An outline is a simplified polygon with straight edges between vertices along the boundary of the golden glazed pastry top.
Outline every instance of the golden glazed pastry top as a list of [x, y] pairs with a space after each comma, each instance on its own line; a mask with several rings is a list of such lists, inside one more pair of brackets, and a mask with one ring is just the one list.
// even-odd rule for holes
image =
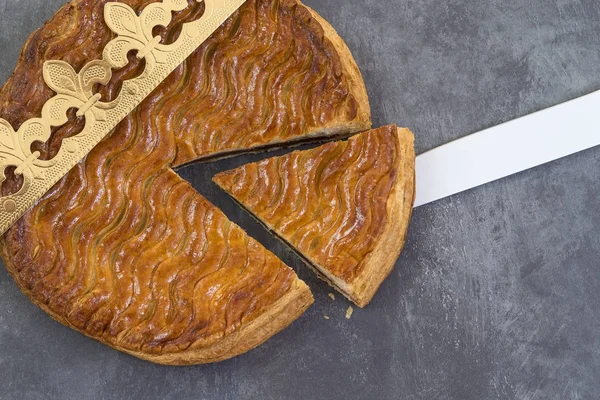
[[[11, 228], [3, 238], [0, 246], [6, 266], [26, 295], [61, 322], [114, 347], [157, 362], [182, 363], [214, 361], [229, 357], [257, 345], [299, 316], [312, 300], [309, 292], [292, 271], [232, 223], [168, 168], [205, 157], [300, 139], [320, 131], [332, 133], [359, 129], [369, 124], [365, 89], [349, 53], [344, 53], [339, 37], [307, 8], [292, 0], [250, 0], [79, 164]], [[76, 0], [66, 6], [28, 40], [13, 76], [0, 91], [0, 116], [17, 128], [24, 120], [38, 115], [44, 102], [53, 95], [43, 82], [41, 71], [44, 60], [62, 59], [77, 69], [96, 57], [112, 36], [101, 15], [106, 0]], [[61, 139], [77, 133], [84, 122], [80, 119], [57, 130], [50, 141], [37, 147], [44, 158], [56, 153]], [[115, 73], [110, 85], [101, 89], [103, 100], [113, 98], [120, 88], [119, 82], [140, 73], [135, 62]], [[201, 15], [204, 5], [191, 0], [188, 9], [175, 15], [173, 26]], [[9, 173], [3, 192], [14, 192], [20, 182]], [[123, 0], [138, 11], [151, 0]], [[234, 336], [255, 322], [249, 340]], [[237, 350], [217, 346], [226, 342]]]
[[388, 201], [398, 178], [399, 160], [400, 155], [398, 134], [396, 126], [387, 126], [358, 135], [345, 142], [333, 142], [308, 151], [297, 151], [287, 155], [245, 165], [237, 169], [217, 175], [214, 180], [236, 199], [311, 261], [347, 283], [353, 283], [365, 266], [366, 256], [374, 250], [388, 224]]

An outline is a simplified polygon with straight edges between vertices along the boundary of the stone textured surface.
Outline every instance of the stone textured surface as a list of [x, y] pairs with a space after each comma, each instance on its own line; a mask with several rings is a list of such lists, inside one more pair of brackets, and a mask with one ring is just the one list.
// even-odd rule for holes
[[[458, 399], [600, 399], [600, 270], [600, 147], [421, 208], [415, 212], [408, 243], [397, 268], [368, 308], [355, 311], [350, 321], [344, 317], [349, 303], [337, 295], [335, 302], [328, 297], [330, 289], [311, 275], [300, 260], [238, 208], [209, 181], [214, 173], [266, 155], [255, 155], [185, 168], [179, 173], [259, 240], [296, 269], [315, 292], [316, 305], [288, 329], [254, 351], [221, 364], [183, 368], [157, 367], [104, 347], [52, 321], [22, 295], [4, 269], [0, 268], [0, 399]], [[600, 88], [600, 4], [595, 0], [350, 0], [306, 1], [330, 20], [351, 47], [365, 76], [372, 101], [375, 126], [393, 122], [410, 127], [416, 133], [418, 153], [467, 134]], [[25, 38], [63, 4], [64, 0], [0, 0], [0, 82], [9, 76]]]

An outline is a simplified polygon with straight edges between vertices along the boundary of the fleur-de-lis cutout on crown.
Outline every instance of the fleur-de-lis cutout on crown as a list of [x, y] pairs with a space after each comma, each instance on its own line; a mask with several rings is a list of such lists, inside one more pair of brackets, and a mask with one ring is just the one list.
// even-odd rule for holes
[[[4, 120], [0, 119], [0, 185], [6, 180], [5, 169], [10, 166], [18, 167], [16, 171], [24, 176], [24, 182], [19, 192], [24, 192], [28, 190], [31, 185], [32, 181], [35, 177], [35, 174], [32, 170], [32, 162], [40, 156], [39, 151], [32, 154], [29, 141], [25, 140], [24, 136], [21, 131], [15, 132], [11, 125]], [[5, 208], [14, 209], [12, 202], [9, 202]]]
[[78, 116], [84, 116], [89, 110], [97, 121], [106, 121], [106, 113], [103, 109], [109, 108], [109, 105], [99, 102], [100, 95], [91, 93], [94, 85], [99, 84], [106, 85], [110, 80], [112, 76], [111, 65], [105, 61], [93, 61], [84, 66], [78, 75], [67, 62], [57, 61], [49, 61], [44, 64], [43, 76], [45, 81], [49, 87], [57, 93], [54, 99], [61, 103], [67, 103], [74, 107], [78, 108]]
[[[128, 64], [127, 54], [132, 50], [138, 50], [137, 59], [152, 58], [154, 62], [165, 63], [170, 50], [167, 46], [160, 46], [161, 36], [153, 36], [153, 29], [157, 26], [167, 27], [172, 22], [172, 12], [184, 10], [188, 5], [187, 0], [169, 0], [160, 4], [156, 3], [148, 5], [138, 17], [133, 9], [126, 4], [118, 3], [107, 3], [105, 7], [105, 20], [110, 29], [119, 36], [107, 44], [104, 51], [104, 58], [112, 61], [116, 68], [121, 68]], [[204, 0], [196, 0], [200, 4]]]

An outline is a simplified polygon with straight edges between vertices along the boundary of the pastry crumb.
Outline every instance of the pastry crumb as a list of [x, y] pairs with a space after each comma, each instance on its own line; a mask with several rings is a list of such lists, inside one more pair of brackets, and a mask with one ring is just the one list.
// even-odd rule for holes
[[329, 321], [330, 317], [325, 315], [324, 317], [327, 321], [328, 319]]
[[350, 319], [352, 317], [353, 311], [354, 311], [352, 306], [350, 306], [346, 312], [346, 319]]
[[335, 300], [335, 295], [333, 293], [329, 293], [329, 297], [333, 300]]

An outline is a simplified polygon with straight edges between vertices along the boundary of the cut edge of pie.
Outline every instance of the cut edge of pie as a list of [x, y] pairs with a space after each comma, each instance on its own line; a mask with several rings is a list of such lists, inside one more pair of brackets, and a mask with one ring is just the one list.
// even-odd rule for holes
[[[296, 252], [319, 277], [358, 306], [362, 308], [368, 305], [385, 279], [390, 275], [401, 253], [405, 243], [410, 222], [416, 193], [414, 136], [409, 129], [392, 126], [397, 131], [399, 156], [397, 162], [396, 178], [386, 204], [386, 224], [378, 238], [377, 243], [359, 264], [361, 268], [359, 273], [352, 282], [347, 282], [332, 273], [294, 245], [280, 234], [274, 226], [258, 216], [251, 210], [231, 192], [232, 181], [236, 172], [251, 164], [247, 164], [239, 168], [216, 175], [213, 180], [219, 187], [227, 193], [243, 208], [262, 224]], [[275, 157], [266, 161], [279, 158]]]

